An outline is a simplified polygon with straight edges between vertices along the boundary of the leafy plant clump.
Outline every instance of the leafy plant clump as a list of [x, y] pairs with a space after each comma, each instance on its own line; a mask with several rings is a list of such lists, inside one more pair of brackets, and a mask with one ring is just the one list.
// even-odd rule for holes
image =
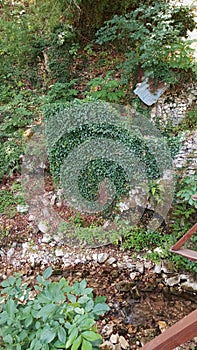
[[48, 279], [52, 273], [52, 269], [50, 266], [42, 275], [37, 277], [37, 284], [30, 288], [22, 280], [20, 274], [16, 274], [3, 281], [1, 285], [2, 286], [0, 302], [0, 348], [8, 350], [53, 350], [57, 349], [84, 350], [98, 350], [101, 343], [101, 336], [98, 334], [95, 322], [99, 317], [109, 311], [109, 307], [105, 303], [105, 297], [98, 297], [93, 300], [92, 288], [87, 288], [86, 281], [75, 282], [71, 287], [63, 277], [57, 282], [53, 282]]
[[20, 166], [20, 156], [24, 153], [24, 149], [25, 141], [24, 132], [27, 126], [32, 124], [33, 121], [38, 118], [39, 111], [41, 100], [33, 91], [23, 89], [23, 83], [20, 81], [18, 81], [18, 85], [22, 84], [22, 86], [15, 90], [11, 85], [9, 91], [11, 100], [6, 100], [9, 96], [8, 91], [2, 86], [2, 92], [4, 92], [0, 97], [0, 166], [0, 179], [5, 175], [11, 175], [15, 171], [19, 170]]
[[[163, 142], [163, 139], [158, 135], [149, 138], [145, 138], [139, 126], [134, 124], [132, 128], [128, 119], [124, 118], [124, 110], [120, 111], [111, 105], [105, 102], [96, 100], [82, 101], [77, 100], [66, 104], [58, 104], [51, 106], [46, 106], [45, 111], [45, 124], [48, 147], [48, 152], [51, 170], [56, 183], [60, 183], [62, 167], [66, 158], [78, 149], [82, 154], [79, 161], [83, 162], [78, 179], [75, 185], [79, 189], [82, 197], [90, 201], [95, 201], [99, 191], [99, 186], [107, 177], [115, 186], [117, 199], [128, 193], [129, 187], [128, 175], [133, 167], [132, 173], [133, 183], [138, 183], [146, 178], [153, 180], [160, 177], [162, 169], [170, 167], [170, 160], [166, 155], [166, 146]], [[66, 163], [69, 168], [65, 177], [68, 183], [68, 175], [73, 171], [73, 167], [79, 168], [79, 164], [76, 157], [78, 153], [77, 151], [69, 166], [68, 159]], [[117, 152], [109, 148], [100, 146], [100, 142], [106, 142], [111, 139], [117, 148]], [[83, 150], [88, 141], [98, 144], [98, 155], [96, 146], [89, 146], [88, 153]], [[142, 163], [145, 168], [145, 174], [140, 173], [137, 165]], [[122, 165], [121, 161], [125, 159], [129, 149], [128, 160]], [[121, 158], [119, 156], [123, 151], [123, 147], [126, 150]], [[131, 159], [138, 160], [135, 166]], [[158, 151], [161, 156], [157, 159]]]
[[108, 42], [114, 43], [121, 51], [125, 53], [125, 60], [121, 66], [119, 66], [122, 70], [124, 80], [128, 81], [132, 79], [136, 79], [139, 74], [139, 70], [143, 70], [145, 76], [154, 79], [158, 81], [162, 80], [168, 83], [177, 83], [185, 73], [196, 72], [196, 64], [190, 44], [185, 38], [187, 37], [187, 30], [194, 30], [195, 24], [192, 13], [188, 7], [179, 7], [169, 4], [169, 2], [157, 2], [153, 5], [141, 5], [135, 10], [123, 16], [115, 16], [110, 20], [97, 32], [97, 43], [102, 44]]
[[106, 77], [105, 78], [99, 77], [97, 77], [91, 80], [87, 85], [89, 91], [85, 92], [87, 97], [92, 97], [92, 98], [104, 100], [108, 102], [112, 102], [117, 103], [121, 101], [125, 96], [125, 92], [123, 87], [118, 80], [114, 79], [112, 75], [113, 71], [109, 71], [106, 75]]

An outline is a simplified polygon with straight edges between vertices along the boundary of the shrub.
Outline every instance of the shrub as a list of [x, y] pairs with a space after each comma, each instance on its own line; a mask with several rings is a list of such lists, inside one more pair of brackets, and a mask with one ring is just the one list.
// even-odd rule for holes
[[108, 42], [112, 42], [122, 50], [125, 54], [125, 62], [118, 67], [122, 69], [123, 75], [128, 82], [128, 78], [132, 79], [138, 75], [139, 68], [143, 69], [145, 76], [170, 83], [178, 82], [180, 78], [180, 74], [191, 71], [196, 72], [196, 64], [192, 54], [193, 52], [188, 42], [181, 38], [187, 36], [187, 29], [192, 30], [195, 28], [195, 24], [192, 13], [188, 7], [178, 7], [164, 2], [158, 3], [158, 2], [153, 5], [141, 5], [135, 10], [124, 16], [115, 16], [102, 27], [97, 33], [97, 43], [102, 44]]
[[66, 18], [65, 13], [69, 14], [68, 8], [60, 0], [54, 5], [53, 0], [30, 2], [23, 1], [12, 3], [8, 0], [1, 2], [2, 8], [0, 30], [1, 34], [0, 57], [0, 74], [3, 80], [12, 81], [13, 77], [25, 81], [28, 86], [31, 85], [41, 87], [42, 83], [46, 84], [46, 79], [55, 79], [60, 82], [67, 81], [70, 71], [70, 66], [72, 58], [69, 50], [75, 40], [74, 30]]
[[92, 292], [92, 288], [87, 288], [85, 279], [70, 286], [66, 280], [62, 278], [57, 282], [53, 282], [48, 279], [53, 272], [50, 266], [42, 275], [37, 277], [37, 284], [30, 288], [27, 288], [27, 284], [24, 284], [19, 274], [10, 277], [2, 283], [0, 310], [0, 343], [1, 349], [11, 350], [47, 350], [51, 349], [94, 350], [98, 349], [101, 342], [101, 337], [97, 332], [95, 322], [100, 316], [109, 311], [109, 307], [104, 303], [105, 297], [97, 297], [94, 301]]

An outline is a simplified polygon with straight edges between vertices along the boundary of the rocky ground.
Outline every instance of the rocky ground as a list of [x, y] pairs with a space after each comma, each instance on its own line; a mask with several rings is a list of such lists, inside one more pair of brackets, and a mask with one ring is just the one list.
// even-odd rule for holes
[[[5, 235], [0, 236], [0, 282], [16, 271], [20, 271], [25, 279], [29, 284], [34, 283], [36, 276], [41, 273], [50, 265], [54, 269], [52, 279], [58, 279], [63, 276], [71, 283], [77, 280], [86, 279], [88, 286], [93, 288], [95, 295], [105, 295], [111, 311], [98, 321], [98, 329], [104, 338], [102, 347], [104, 350], [139, 349], [148, 341], [159, 334], [195, 309], [197, 305], [197, 275], [177, 271], [166, 261], [156, 264], [145, 259], [142, 253], [138, 255], [131, 251], [123, 251], [121, 246], [108, 245], [93, 249], [84, 247], [71, 247], [65, 244], [64, 235], [57, 233], [52, 235], [47, 232], [47, 227], [41, 223], [37, 224], [33, 215], [22, 206], [17, 206], [17, 212], [11, 217], [4, 215], [0, 215], [0, 226]], [[176, 349], [192, 350], [196, 349], [197, 338], [185, 344]], [[1, 185], [3, 189], [9, 190], [12, 182], [17, 181], [16, 177]], [[47, 193], [51, 193], [48, 199], [53, 198], [52, 186], [48, 180]], [[25, 213], [20, 212], [24, 209]]]
[[[107, 302], [112, 310], [98, 321], [98, 328], [103, 337], [102, 349], [112, 349], [116, 350], [127, 349], [139, 349], [148, 341], [165, 330], [197, 307], [197, 283], [196, 276], [177, 272], [168, 264], [164, 261], [156, 265], [139, 255], [134, 259], [132, 252], [124, 252], [120, 247], [108, 246], [95, 249], [82, 249], [65, 246], [60, 236], [49, 237], [38, 229], [31, 232], [26, 236], [21, 236], [21, 242], [14, 242], [10, 245], [9, 249], [5, 246], [0, 249], [0, 281], [4, 279], [15, 271], [21, 271], [26, 281], [30, 283], [34, 282], [36, 276], [49, 266], [53, 267], [53, 279], [58, 279], [63, 276], [71, 283], [85, 278], [89, 286], [93, 288], [95, 295], [103, 295], [107, 296]], [[197, 339], [190, 342], [176, 349], [194, 350]], [[23, 215], [24, 223], [28, 223], [28, 215]]]

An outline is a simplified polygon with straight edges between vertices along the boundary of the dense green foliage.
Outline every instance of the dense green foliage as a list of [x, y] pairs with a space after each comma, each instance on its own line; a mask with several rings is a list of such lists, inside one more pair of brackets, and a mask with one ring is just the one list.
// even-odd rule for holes
[[181, 37], [185, 37], [188, 29], [193, 30], [196, 25], [188, 9], [186, 8], [172, 6], [167, 3], [156, 3], [152, 6], [146, 5], [141, 5], [134, 11], [124, 16], [119, 16], [115, 15], [111, 20], [106, 23], [104, 27], [99, 30], [97, 34], [97, 43], [102, 44], [108, 42], [112, 42], [117, 45], [121, 51], [125, 52], [125, 61], [121, 66], [125, 80], [129, 77], [133, 79], [138, 73], [139, 68], [143, 69], [145, 76], [170, 83], [177, 82], [180, 78], [180, 74], [187, 73], [191, 70], [196, 71], [196, 66], [195, 62], [192, 58], [192, 51], [188, 43]]
[[75, 350], [79, 349], [84, 350], [94, 350], [98, 349], [101, 342], [101, 337], [97, 332], [95, 325], [95, 321], [102, 315], [109, 311], [109, 307], [105, 303], [105, 297], [98, 297], [93, 299], [92, 288], [87, 288], [85, 279], [70, 286], [66, 280], [62, 278], [57, 282], [52, 282], [49, 278], [53, 272], [50, 266], [42, 275], [37, 277], [37, 283], [32, 288], [28, 288], [27, 284], [23, 283], [20, 273], [10, 277], [1, 284], [2, 288], [1, 292], [0, 307], [0, 343], [1, 349], [11, 350], [30, 350], [39, 349], [43, 350], [68, 349]]
[[[145, 168], [145, 177], [149, 179], [158, 179], [162, 174], [163, 170], [171, 167], [170, 159], [166, 154], [166, 144], [160, 134], [149, 140], [145, 139], [143, 134], [145, 130], [140, 130], [137, 124], [133, 123], [132, 129], [129, 128], [129, 119], [124, 126], [125, 121], [118, 110], [105, 102], [95, 100], [83, 102], [75, 101], [64, 105], [59, 104], [46, 107], [45, 114], [46, 133], [48, 144], [50, 167], [53, 175], [56, 181], [60, 182], [61, 168], [67, 156], [77, 147], [89, 139], [111, 139], [121, 147], [121, 144], [135, 156], [138, 164], [142, 163]], [[118, 198], [129, 190], [128, 176], [131, 165], [129, 161], [126, 167], [122, 168], [118, 163], [111, 159], [110, 150], [105, 149], [101, 158], [96, 157], [91, 160], [88, 159], [85, 152], [83, 156], [84, 160], [84, 165], [77, 184], [84, 198], [91, 200], [95, 200], [98, 191], [99, 185], [105, 178], [109, 178], [114, 184], [116, 188], [116, 194]], [[133, 171], [133, 179], [132, 186], [140, 180], [137, 164]], [[157, 160], [158, 151], [161, 155]], [[70, 167], [73, 168], [74, 158]], [[77, 160], [74, 167], [78, 168]], [[147, 130], [148, 133], [153, 131]], [[92, 148], [92, 152], [96, 151]]]

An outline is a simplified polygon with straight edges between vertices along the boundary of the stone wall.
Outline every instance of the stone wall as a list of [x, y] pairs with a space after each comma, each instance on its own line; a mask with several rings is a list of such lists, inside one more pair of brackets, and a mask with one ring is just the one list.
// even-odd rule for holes
[[[173, 126], [178, 126], [187, 116], [188, 111], [193, 109], [197, 104], [197, 89], [193, 83], [188, 85], [184, 85], [181, 91], [173, 92], [169, 89], [162, 95], [158, 101], [151, 110], [151, 118], [153, 122], [159, 121], [160, 125], [164, 127], [170, 124]], [[183, 139], [182, 146], [179, 151], [174, 160], [174, 165], [175, 169], [178, 173], [182, 173], [188, 175], [192, 175], [197, 173], [197, 130], [189, 130], [182, 133]], [[196, 117], [197, 120], [197, 114]]]

